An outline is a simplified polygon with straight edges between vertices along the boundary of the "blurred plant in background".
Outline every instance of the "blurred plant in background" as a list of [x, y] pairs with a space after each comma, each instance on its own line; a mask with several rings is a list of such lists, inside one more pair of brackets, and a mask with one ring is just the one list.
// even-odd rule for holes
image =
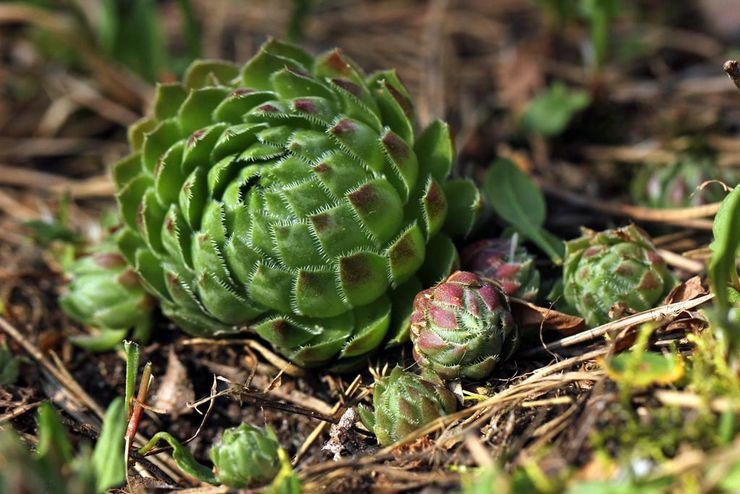
[[584, 46], [584, 56], [586, 64], [593, 69], [598, 69], [605, 63], [609, 49], [609, 42], [612, 23], [622, 9], [621, 0], [538, 0], [544, 11], [553, 19], [556, 26], [561, 29], [565, 28], [571, 22], [583, 22], [588, 26], [589, 32], [588, 44]]
[[715, 182], [722, 181], [730, 185], [738, 181], [732, 169], [720, 170], [709, 156], [696, 156], [688, 154], [679, 157], [673, 164], [663, 166], [657, 165], [648, 165], [641, 167], [632, 182], [630, 192], [635, 203], [642, 206], [656, 208], [675, 208], [696, 206], [713, 202], [719, 202], [724, 198], [725, 193], [720, 184]]
[[156, 0], [16, 0], [18, 17], [27, 19], [38, 31], [34, 36], [37, 46], [49, 57], [75, 67], [91, 63], [85, 56], [91, 52], [101, 56], [107, 61], [122, 65], [145, 80], [151, 82], [163, 79], [169, 79], [181, 74], [190, 61], [201, 55], [201, 39], [200, 30], [191, 0], [178, 0], [179, 13], [182, 17], [183, 35], [186, 45], [183, 56], [172, 55], [168, 49]]

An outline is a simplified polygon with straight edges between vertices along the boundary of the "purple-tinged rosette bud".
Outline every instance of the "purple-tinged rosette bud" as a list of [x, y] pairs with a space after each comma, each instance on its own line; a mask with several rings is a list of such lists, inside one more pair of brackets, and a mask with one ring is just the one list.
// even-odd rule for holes
[[435, 287], [422, 291], [416, 296], [411, 320], [411, 336], [416, 361], [423, 367], [433, 371], [443, 378], [449, 380], [463, 378], [478, 380], [488, 377], [498, 363], [509, 358], [518, 345], [518, 329], [511, 312], [507, 296], [498, 285], [473, 273], [458, 270]]
[[463, 269], [477, 274], [482, 277], [492, 279], [498, 283], [506, 295], [529, 301], [534, 301], [539, 291], [540, 281], [540, 274], [534, 265], [534, 257], [522, 246], [518, 244], [516, 238], [484, 239], [469, 245], [461, 252], [461, 263]]

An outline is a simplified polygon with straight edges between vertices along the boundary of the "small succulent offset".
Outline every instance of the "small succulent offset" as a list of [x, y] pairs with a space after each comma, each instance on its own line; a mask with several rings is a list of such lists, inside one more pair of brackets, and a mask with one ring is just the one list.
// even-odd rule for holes
[[359, 409], [360, 416], [364, 425], [375, 434], [380, 445], [387, 446], [394, 443], [439, 417], [453, 413], [457, 408], [457, 401], [453, 393], [444, 387], [443, 382], [435, 381], [433, 377], [421, 377], [396, 366], [389, 375], [381, 378], [376, 381], [373, 393], [373, 412], [361, 405]]
[[522, 246], [518, 244], [516, 235], [510, 238], [484, 239], [476, 242], [464, 248], [461, 254], [461, 265], [464, 270], [472, 272], [482, 277], [494, 280], [499, 284], [506, 295], [532, 302], [536, 299], [540, 286], [540, 274], [534, 265], [534, 257]]
[[121, 255], [112, 239], [107, 239], [91, 252], [74, 261], [65, 273], [71, 280], [60, 298], [60, 303], [65, 312], [74, 319], [84, 324], [105, 330], [123, 330], [121, 340], [129, 330], [133, 328], [133, 338], [139, 340], [147, 339], [150, 330], [153, 310], [155, 302], [142, 285], [138, 276]]
[[633, 225], [622, 228], [597, 232], [585, 229], [582, 237], [566, 243], [566, 258], [564, 263], [563, 286], [565, 300], [583, 316], [589, 326], [594, 327], [629, 314], [650, 309], [657, 306], [675, 284], [675, 279], [645, 232]]
[[738, 177], [732, 177], [730, 169], [723, 174], [711, 160], [694, 158], [685, 156], [671, 165], [663, 166], [643, 166], [631, 182], [631, 194], [635, 202], [642, 206], [657, 208], [675, 208], [696, 206], [708, 203], [721, 201], [724, 196], [722, 188], [715, 185], [699, 191], [698, 186], [707, 181], [714, 180], [723, 180], [730, 184], [736, 183]]
[[507, 296], [496, 283], [469, 272], [457, 271], [439, 284], [418, 294], [415, 299], [411, 321], [411, 337], [415, 359], [421, 366], [434, 372], [444, 379], [450, 380], [464, 378], [478, 380], [488, 377], [498, 363], [509, 358], [518, 346], [519, 332], [510, 309]]
[[192, 64], [183, 83], [158, 86], [153, 112], [128, 131], [132, 154], [114, 166], [120, 213], [126, 226], [118, 247], [143, 279], [148, 290], [159, 299], [164, 313], [191, 334], [212, 336], [238, 332], [248, 326], [298, 365], [317, 366], [331, 362], [347, 367], [364, 359], [385, 342], [399, 344], [408, 338], [408, 320], [413, 294], [447, 275], [459, 260], [450, 235], [465, 234], [473, 224], [479, 203], [478, 189], [468, 180], [447, 180], [455, 153], [447, 126], [439, 120], [417, 135], [411, 98], [393, 70], [367, 75], [338, 49], [315, 58], [292, 45], [270, 40], [241, 68], [226, 62], [202, 61]]
[[237, 427], [225, 430], [222, 439], [211, 448], [210, 453], [211, 459], [214, 465], [214, 471], [217, 481], [227, 486], [235, 488], [242, 488], [262, 484], [271, 480], [276, 476], [281, 466], [278, 454], [280, 447], [278, 440], [273, 431], [268, 428], [264, 429], [250, 425], [245, 422]]

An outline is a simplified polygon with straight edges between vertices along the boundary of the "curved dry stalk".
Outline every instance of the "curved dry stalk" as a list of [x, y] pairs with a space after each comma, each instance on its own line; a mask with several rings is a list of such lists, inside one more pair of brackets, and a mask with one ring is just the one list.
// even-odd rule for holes
[[531, 349], [520, 354], [521, 357], [533, 357], [555, 350], [569, 347], [590, 341], [611, 332], [616, 332], [634, 326], [650, 322], [659, 322], [664, 321], [686, 310], [692, 309], [701, 305], [713, 298], [714, 294], [708, 294], [694, 299], [666, 305], [645, 311], [614, 321], [550, 343], [541, 347]]

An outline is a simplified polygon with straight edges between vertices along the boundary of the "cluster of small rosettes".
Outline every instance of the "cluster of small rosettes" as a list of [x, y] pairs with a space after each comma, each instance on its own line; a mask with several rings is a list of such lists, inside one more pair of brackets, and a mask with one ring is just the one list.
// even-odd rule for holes
[[363, 424], [376, 435], [378, 442], [383, 446], [387, 446], [398, 441], [439, 417], [453, 413], [457, 408], [457, 400], [453, 394], [444, 387], [443, 383], [431, 375], [421, 377], [395, 366], [390, 375], [377, 379], [373, 393], [373, 412], [360, 405], [359, 411]]
[[280, 469], [280, 462], [278, 453], [280, 445], [273, 431], [269, 428], [264, 429], [243, 423], [237, 427], [224, 430], [222, 439], [213, 446], [210, 451], [211, 459], [214, 465], [214, 474], [219, 482], [230, 487], [243, 488], [265, 483], [273, 479]]
[[566, 256], [564, 264], [564, 299], [585, 318], [587, 324], [592, 327], [600, 325], [629, 314], [651, 309], [659, 304], [675, 284], [675, 279], [645, 232], [632, 225], [622, 228], [597, 232], [586, 230], [581, 238], [566, 243]]
[[498, 285], [469, 272], [458, 271], [436, 286], [421, 292], [416, 296], [411, 320], [411, 337], [416, 361], [423, 367], [432, 370], [444, 379], [454, 379], [465, 378], [477, 380], [487, 377], [499, 362], [508, 359], [518, 346], [519, 332], [510, 309], [507, 297]]
[[[132, 154], [114, 167], [121, 215], [127, 227], [119, 247], [163, 306], [164, 313], [193, 335], [229, 334], [248, 326], [300, 365], [320, 365], [336, 359], [359, 360], [388, 340], [400, 343], [405, 335], [403, 314], [391, 321], [391, 298], [405, 300], [423, 284], [446, 275], [459, 257], [448, 234], [464, 233], [472, 225], [479, 196], [472, 182], [447, 180], [454, 154], [447, 126], [436, 121], [417, 137], [411, 100], [393, 70], [365, 76], [357, 65], [336, 49], [314, 59], [295, 46], [270, 40], [241, 68], [227, 62], [195, 62], [182, 84], [159, 85], [152, 115], [130, 128]], [[447, 222], [448, 212], [455, 212], [455, 221]]]
[[461, 267], [482, 277], [496, 281], [507, 296], [518, 298], [532, 302], [537, 298], [540, 285], [540, 274], [534, 265], [535, 258], [513, 238], [501, 238], [497, 239], [484, 239], [473, 243], [464, 248], [461, 253]]

